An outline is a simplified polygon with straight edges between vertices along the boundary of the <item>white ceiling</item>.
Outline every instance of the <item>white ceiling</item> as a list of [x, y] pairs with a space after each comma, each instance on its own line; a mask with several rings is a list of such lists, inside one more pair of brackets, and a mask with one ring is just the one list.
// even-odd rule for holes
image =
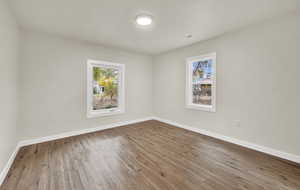
[[[149, 54], [155, 54], [159, 53], [207, 39], [224, 33], [271, 17], [289, 12], [295, 9], [300, 5], [300, 0], [8, 0], [19, 22], [23, 27], [66, 36], [73, 38], [99, 43], [105, 45], [112, 46]], [[134, 17], [140, 13], [149, 13], [153, 15], [155, 24], [151, 29], [138, 29], [134, 24]], [[194, 36], [190, 39], [185, 38], [186, 34], [191, 34]]]

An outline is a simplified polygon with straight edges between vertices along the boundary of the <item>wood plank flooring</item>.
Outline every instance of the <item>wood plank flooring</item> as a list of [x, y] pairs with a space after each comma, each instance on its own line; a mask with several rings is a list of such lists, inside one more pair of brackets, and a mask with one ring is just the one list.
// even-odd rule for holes
[[102, 131], [24, 147], [20, 151], [7, 177], [0, 190], [238, 190], [261, 190], [265, 189], [274, 190], [300, 190], [300, 167], [268, 155], [182, 129], [155, 121], [148, 121], [140, 123]]

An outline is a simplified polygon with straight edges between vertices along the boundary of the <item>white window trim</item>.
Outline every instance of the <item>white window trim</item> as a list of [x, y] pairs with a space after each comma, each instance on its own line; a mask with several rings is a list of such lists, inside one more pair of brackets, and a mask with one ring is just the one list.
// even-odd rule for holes
[[[186, 59], [186, 108], [190, 109], [194, 109], [199, 110], [211, 112], [216, 112], [216, 66], [217, 62], [216, 58], [216, 54], [214, 51], [213, 53], [205, 54], [200, 56], [190, 57]], [[192, 75], [191, 64], [196, 61], [206, 60], [207, 59], [211, 59], [213, 60], [213, 64], [212, 81], [213, 82], [212, 87], [212, 104], [211, 106], [205, 105], [201, 105], [192, 103]]]
[[[90, 60], [90, 58], [87, 62], [87, 118], [92, 118], [97, 117], [108, 116], [112, 115], [121, 114], [125, 112], [125, 65], [121, 64], [104, 61]], [[117, 108], [113, 108], [109, 109], [101, 110], [96, 111], [92, 109], [93, 107], [93, 67], [96, 67], [94, 66], [99, 66], [103, 67], [114, 68], [118, 69], [120, 72], [120, 76], [118, 79], [118, 97], [119, 99]]]

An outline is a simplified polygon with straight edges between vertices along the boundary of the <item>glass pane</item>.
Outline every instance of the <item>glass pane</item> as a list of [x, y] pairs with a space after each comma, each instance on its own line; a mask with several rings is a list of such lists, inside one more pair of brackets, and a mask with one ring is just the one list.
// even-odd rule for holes
[[193, 96], [192, 100], [193, 104], [210, 105], [212, 105], [212, 83], [213, 85], [212, 76], [212, 67], [213, 61], [214, 60], [210, 59], [208, 60], [198, 61], [192, 63], [192, 84]]
[[93, 67], [93, 110], [97, 110], [114, 108], [118, 107], [118, 78], [119, 72], [117, 69], [101, 67]]

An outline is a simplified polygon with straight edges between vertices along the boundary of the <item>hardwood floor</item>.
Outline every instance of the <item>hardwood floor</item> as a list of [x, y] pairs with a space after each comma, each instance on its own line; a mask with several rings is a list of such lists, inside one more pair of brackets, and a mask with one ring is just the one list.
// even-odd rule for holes
[[113, 190], [117, 189], [128, 190], [169, 190], [224, 190], [247, 189], [260, 190], [264, 189], [277, 190], [300, 190], [300, 167], [268, 155], [182, 129], [155, 121], [148, 121], [140, 123], [107, 130], [25, 147], [21, 149], [4, 183], [0, 189], [5, 190]]

